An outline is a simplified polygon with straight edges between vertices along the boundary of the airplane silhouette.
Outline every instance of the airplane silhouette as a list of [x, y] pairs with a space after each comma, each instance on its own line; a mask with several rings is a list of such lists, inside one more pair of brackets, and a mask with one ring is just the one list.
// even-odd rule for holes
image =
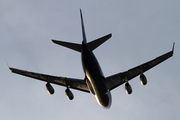
[[111, 100], [111, 95], [110, 91], [119, 86], [125, 83], [125, 89], [128, 95], [132, 93], [132, 89], [128, 81], [139, 75], [140, 75], [140, 80], [142, 85], [146, 85], [147, 81], [146, 77], [143, 73], [155, 66], [164, 61], [172, 56], [173, 56], [175, 42], [173, 45], [172, 51], [166, 53], [150, 61], [138, 66], [128, 70], [127, 71], [118, 73], [111, 76], [105, 77], [104, 76], [99, 64], [94, 54], [93, 55], [93, 50], [94, 50], [99, 46], [110, 38], [111, 38], [112, 34], [109, 34], [105, 36], [90, 42], [87, 42], [86, 37], [83, 19], [82, 12], [80, 9], [82, 32], [83, 39], [82, 44], [79, 44], [67, 42], [62, 41], [52, 40], [54, 43], [71, 49], [81, 53], [81, 59], [85, 77], [84, 79], [78, 79], [65, 77], [55, 76], [31, 72], [18, 69], [9, 67], [10, 70], [14, 73], [18, 74], [37, 79], [43, 81], [47, 82], [46, 86], [47, 90], [50, 94], [54, 94], [54, 89], [50, 83], [56, 84], [59, 85], [66, 87], [65, 93], [69, 100], [72, 100], [74, 97], [73, 93], [71, 92], [70, 88], [89, 93], [92, 93], [95, 97], [95, 98], [99, 105], [106, 109], [110, 108], [112, 99]]

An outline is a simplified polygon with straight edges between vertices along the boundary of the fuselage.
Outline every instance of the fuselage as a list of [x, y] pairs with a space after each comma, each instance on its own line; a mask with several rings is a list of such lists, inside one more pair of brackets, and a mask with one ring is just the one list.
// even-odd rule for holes
[[92, 94], [95, 96], [96, 100], [100, 106], [107, 109], [110, 108], [111, 104], [111, 96], [110, 92], [106, 87], [104, 83], [104, 80], [105, 78], [103, 74], [99, 64], [95, 56], [92, 51], [89, 50], [85, 42], [83, 40], [82, 45], [81, 57], [83, 69], [86, 77], [86, 82]]

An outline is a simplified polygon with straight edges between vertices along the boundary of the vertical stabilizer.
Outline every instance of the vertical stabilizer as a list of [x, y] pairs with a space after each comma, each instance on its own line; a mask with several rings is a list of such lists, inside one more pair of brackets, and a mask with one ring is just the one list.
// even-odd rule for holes
[[87, 43], [85, 31], [83, 19], [82, 12], [80, 8], [81, 23], [82, 29], [83, 42], [86, 44]]

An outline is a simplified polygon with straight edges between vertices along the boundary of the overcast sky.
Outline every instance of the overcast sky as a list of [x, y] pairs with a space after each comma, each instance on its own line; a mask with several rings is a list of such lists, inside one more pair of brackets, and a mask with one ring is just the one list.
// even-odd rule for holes
[[[179, 93], [180, 89], [180, 67], [179, 69], [180, 55], [180, 4], [180, 0], [108, 0], [100, 1], [92, 0], [88, 1], [82, 0], [65, 0], [67, 1], [57, 0], [1, 0], [0, 3], [0, 119], [3, 120], [60, 120], [69, 120], [74, 119], [79, 120], [91, 120], [95, 119], [108, 120], [113, 120], [117, 119], [122, 120], [168, 120], [172, 119], [176, 120], [180, 118], [180, 97]], [[30, 78], [11, 73], [5, 61], [7, 60], [11, 67], [47, 74], [59, 76], [84, 79], [84, 75], [81, 64], [80, 53], [57, 45], [52, 43], [51, 39], [62, 40], [81, 44], [82, 38], [79, 9], [82, 9], [84, 19], [87, 41], [91, 41], [108, 34], [112, 32], [112, 38], [95, 50], [94, 52], [100, 64], [105, 76], [112, 75], [116, 73], [122, 72], [153, 59], [171, 50], [174, 41], [176, 43], [174, 56], [161, 64], [146, 72], [145, 74], [148, 80], [148, 83], [145, 87], [140, 84], [139, 76], [130, 81], [133, 91], [131, 95], [126, 95], [123, 85], [111, 91], [112, 95], [112, 105], [110, 109], [106, 110], [99, 106], [93, 95], [73, 90], [75, 98], [70, 102], [65, 95], [65, 88], [54, 84], [55, 94], [51, 96], [47, 92], [45, 86], [46, 83]]]

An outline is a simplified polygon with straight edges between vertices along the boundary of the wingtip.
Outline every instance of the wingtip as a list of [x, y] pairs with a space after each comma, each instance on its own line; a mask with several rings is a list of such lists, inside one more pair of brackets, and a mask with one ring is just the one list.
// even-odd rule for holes
[[82, 17], [82, 11], [80, 7], [80, 14]]
[[50, 40], [54, 43], [57, 41], [52, 39]]
[[8, 64], [7, 60], [5, 60], [8, 67], [10, 70], [9, 64]]
[[12, 71], [12, 69], [9, 65], [6, 59], [6, 63], [10, 71]]
[[109, 37], [112, 37], [112, 33], [108, 34], [111, 36]]
[[173, 43], [172, 52], [174, 52], [174, 50], [175, 42]]

